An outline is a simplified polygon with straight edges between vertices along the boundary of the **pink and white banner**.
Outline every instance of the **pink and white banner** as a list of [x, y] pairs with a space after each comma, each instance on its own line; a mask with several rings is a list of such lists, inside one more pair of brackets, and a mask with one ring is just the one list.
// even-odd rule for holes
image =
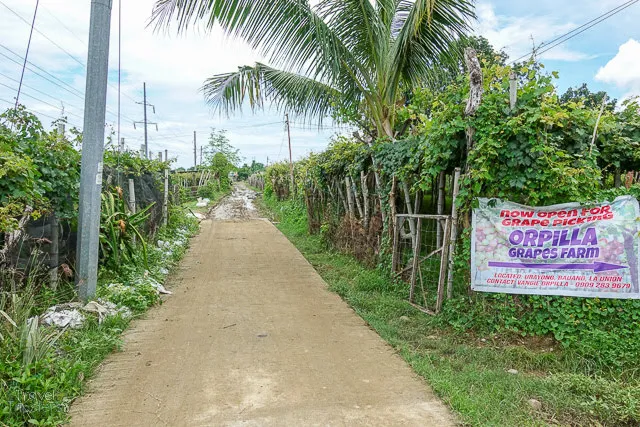
[[471, 286], [474, 291], [522, 294], [555, 295], [609, 298], [640, 298], [639, 280], [640, 242], [638, 235], [640, 229], [638, 200], [630, 196], [622, 196], [611, 202], [586, 205], [574, 203], [542, 207], [531, 207], [494, 199], [479, 199], [479, 207], [473, 210], [472, 248], [471, 255]]

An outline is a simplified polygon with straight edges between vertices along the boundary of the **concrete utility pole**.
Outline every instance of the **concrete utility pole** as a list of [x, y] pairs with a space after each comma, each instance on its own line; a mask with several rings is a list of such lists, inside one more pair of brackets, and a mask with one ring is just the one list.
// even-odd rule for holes
[[290, 161], [291, 189], [292, 193], [295, 193], [295, 187], [294, 168], [292, 160], [291, 136], [290, 133], [290, 125], [288, 113], [285, 114], [288, 139], [289, 153]]
[[203, 148], [204, 147], [200, 146], [200, 165], [202, 165], [203, 161]]
[[[163, 223], [166, 227], [168, 223], [168, 210], [169, 188], [169, 169], [167, 166], [164, 171], [164, 187], [163, 210]], [[165, 149], [164, 154], [165, 163], [168, 161], [168, 151], [169, 150]]]
[[196, 135], [196, 131], [194, 131], [193, 135], [194, 135], [193, 139], [194, 149], [194, 168], [197, 168], [197, 144]]
[[94, 297], [96, 291], [98, 259], [102, 177], [103, 167], [103, 160], [108, 72], [109, 46], [112, 0], [92, 0], [87, 65], [82, 150], [79, 207], [76, 281], [80, 299], [86, 301]]
[[140, 121], [134, 122], [134, 129], [136, 129], [136, 124], [142, 123], [144, 126], [144, 148], [145, 146], [144, 154], [145, 158], [149, 159], [148, 138], [148, 125], [155, 125], [157, 132], [158, 128], [158, 124], [155, 122], [148, 122], [147, 111], [147, 106], [151, 106], [155, 115], [155, 106], [147, 102], [146, 89], [146, 81], [143, 85], [143, 102], [137, 102], [137, 104], [142, 104], [144, 112], [144, 120]]

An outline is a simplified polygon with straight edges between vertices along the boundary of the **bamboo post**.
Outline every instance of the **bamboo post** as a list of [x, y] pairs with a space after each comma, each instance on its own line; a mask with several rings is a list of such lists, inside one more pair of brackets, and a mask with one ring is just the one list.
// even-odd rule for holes
[[368, 230], [369, 223], [370, 219], [369, 200], [369, 190], [367, 184], [367, 174], [364, 173], [364, 171], [361, 171], [361, 185], [363, 197], [364, 219], [364, 225], [365, 230]]
[[460, 168], [456, 168], [454, 172], [453, 183], [453, 199], [452, 204], [451, 227], [451, 233], [449, 239], [448, 264], [447, 299], [451, 299], [453, 295], [453, 268], [455, 249], [457, 237], [457, 231], [458, 215], [456, 203], [459, 191]]
[[594, 129], [592, 138], [589, 150], [589, 155], [591, 155], [593, 147], [595, 144], [598, 129], [600, 121], [602, 117], [607, 100], [607, 95], [605, 94], [603, 98], [601, 106], [596, 122]]
[[349, 177], [347, 175], [344, 180], [346, 191], [348, 206], [350, 219], [355, 217], [355, 210], [353, 196], [351, 189]]
[[51, 235], [50, 258], [50, 284], [52, 289], [55, 290], [57, 289], [58, 281], [58, 274], [59, 252], [59, 223], [55, 211], [51, 218]]
[[362, 206], [360, 200], [360, 196], [358, 192], [357, 187], [355, 183], [355, 180], [349, 176], [346, 177], [350, 181], [351, 185], [352, 193], [353, 193], [356, 204], [357, 209], [360, 216], [360, 218], [364, 218], [364, 214]]

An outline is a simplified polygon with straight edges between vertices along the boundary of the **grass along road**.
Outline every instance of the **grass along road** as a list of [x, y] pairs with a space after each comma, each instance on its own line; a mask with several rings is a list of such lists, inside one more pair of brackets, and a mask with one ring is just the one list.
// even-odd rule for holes
[[640, 416], [640, 386], [634, 377], [621, 380], [594, 366], [592, 362], [569, 351], [564, 351], [551, 339], [526, 339], [519, 337], [477, 336], [452, 330], [441, 317], [431, 317], [416, 310], [407, 303], [408, 285], [393, 284], [384, 272], [364, 267], [351, 256], [338, 253], [328, 247], [321, 237], [308, 235], [304, 207], [288, 202], [277, 202], [270, 199], [260, 202], [265, 213], [278, 221], [278, 227], [314, 267], [333, 291], [337, 293], [383, 338], [432, 386], [437, 395], [455, 410], [464, 424], [472, 426], [531, 426], [554, 425], [581, 426], [635, 426]]

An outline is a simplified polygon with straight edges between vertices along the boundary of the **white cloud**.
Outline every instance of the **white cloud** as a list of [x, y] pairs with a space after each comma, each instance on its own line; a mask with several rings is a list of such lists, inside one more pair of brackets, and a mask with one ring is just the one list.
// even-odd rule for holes
[[596, 80], [606, 83], [611, 84], [627, 92], [625, 97], [640, 95], [640, 42], [630, 38], [628, 41], [620, 46], [618, 52], [607, 64], [600, 68], [595, 77]]
[[[497, 15], [493, 5], [486, 3], [478, 3], [476, 7], [478, 21], [475, 27], [476, 32], [488, 39], [496, 49], [502, 49], [513, 59], [530, 54], [534, 45], [538, 46], [543, 42], [554, 39], [578, 26], [571, 22], [562, 22], [558, 17], [549, 15], [507, 16]], [[578, 61], [590, 58], [590, 56], [563, 46], [559, 46], [542, 55], [541, 59], [568, 61]]]

